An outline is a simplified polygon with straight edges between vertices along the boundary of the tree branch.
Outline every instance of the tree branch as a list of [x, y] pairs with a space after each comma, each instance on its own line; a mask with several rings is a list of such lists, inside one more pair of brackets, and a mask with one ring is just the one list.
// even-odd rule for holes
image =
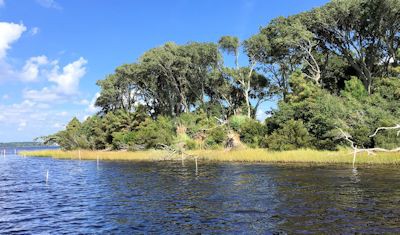
[[[400, 129], [400, 125], [400, 124], [397, 124], [397, 125], [390, 127], [378, 127], [373, 134], [369, 136], [370, 138], [375, 137], [380, 130], [393, 130]], [[400, 130], [397, 132], [397, 136], [399, 136], [400, 134]]]

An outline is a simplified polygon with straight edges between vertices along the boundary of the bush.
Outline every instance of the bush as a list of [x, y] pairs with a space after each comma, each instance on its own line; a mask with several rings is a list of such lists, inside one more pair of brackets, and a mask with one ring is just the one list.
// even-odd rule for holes
[[210, 125], [212, 125], [204, 112], [200, 111], [196, 112], [198, 113], [184, 113], [179, 116], [176, 120], [177, 125], [181, 125], [185, 127], [186, 129], [186, 134], [188, 134], [190, 138], [192, 138], [198, 133], [204, 130], [205, 129], [209, 128]]
[[112, 145], [113, 149], [129, 149], [130, 145], [134, 142], [135, 138], [135, 133], [133, 132], [116, 132], [112, 134], [113, 138], [113, 140]]
[[[186, 134], [178, 134], [174, 141], [176, 146], [179, 148], [182, 147], [186, 150], [192, 150], [197, 148], [198, 146], [195, 140], [194, 140]], [[182, 145], [183, 143], [183, 147]]]
[[240, 132], [242, 126], [249, 118], [247, 116], [241, 115], [234, 115], [229, 118], [229, 124], [232, 129], [237, 132]]
[[208, 131], [207, 132], [207, 137], [205, 140], [205, 144], [208, 146], [206, 147], [215, 148], [221, 146], [226, 141], [227, 137], [227, 131], [225, 127], [221, 126], [217, 126], [217, 127], [212, 128]]
[[302, 148], [306, 148], [311, 145], [310, 141], [311, 139], [309, 134], [302, 121], [289, 120], [289, 121], [281, 125], [281, 128], [276, 130], [271, 135], [264, 139], [268, 143], [264, 143], [272, 150], [280, 151], [285, 150], [292, 150]]
[[368, 96], [368, 93], [365, 88], [363, 84], [358, 78], [354, 77], [351, 80], [345, 81], [345, 87], [343, 91], [341, 93], [342, 96], [347, 97], [352, 97], [360, 101]]
[[265, 130], [266, 130], [265, 126], [258, 121], [247, 117], [248, 116], [239, 115], [235, 115], [230, 118], [229, 121], [230, 126], [233, 130], [239, 134], [240, 138], [241, 141], [246, 144], [250, 147], [255, 148], [260, 146], [260, 143], [263, 138], [265, 134]]
[[174, 126], [171, 119], [166, 117], [161, 116], [156, 120], [148, 118], [139, 126], [136, 132], [134, 132], [134, 137], [131, 144], [135, 150], [135, 148], [145, 148], [147, 149], [152, 148], [156, 148], [159, 144], [168, 145], [172, 145], [175, 135], [175, 131]]
[[250, 147], [255, 148], [260, 146], [260, 143], [264, 136], [266, 132], [265, 130], [265, 126], [258, 121], [253, 119], [248, 119], [243, 123], [242, 123], [239, 134], [240, 134], [240, 138], [242, 142], [246, 144]]

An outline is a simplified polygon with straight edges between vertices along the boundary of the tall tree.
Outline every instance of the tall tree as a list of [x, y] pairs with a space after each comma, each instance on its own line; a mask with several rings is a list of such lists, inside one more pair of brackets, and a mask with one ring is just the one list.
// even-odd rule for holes
[[303, 22], [311, 32], [313, 32], [321, 47], [345, 58], [352, 67], [358, 72], [359, 76], [370, 95], [373, 82], [373, 78], [383, 76], [388, 70], [389, 65], [398, 63], [398, 58], [395, 52], [399, 49], [400, 11], [399, 6], [400, 0], [334, 0], [324, 6], [303, 14]]
[[104, 80], [97, 82], [101, 87], [101, 92], [96, 104], [104, 110], [116, 110], [121, 108], [132, 111], [139, 104], [145, 105], [148, 111], [155, 116], [160, 115], [177, 116], [181, 113], [188, 112], [194, 107], [205, 103], [206, 98], [212, 95], [214, 81], [213, 71], [217, 68], [221, 57], [219, 53], [217, 45], [212, 43], [192, 43], [180, 46], [173, 43], [166, 43], [165, 45], [149, 50], [140, 57], [137, 63], [123, 65], [116, 69], [115, 73]]
[[[235, 67], [231, 68], [227, 67], [223, 67], [222, 71], [224, 75], [230, 82], [233, 86], [238, 85], [237, 89], [241, 90], [243, 96], [245, 100], [246, 110], [247, 115], [250, 119], [252, 112], [251, 99], [252, 81], [255, 74], [255, 68], [257, 64], [260, 51], [259, 50], [259, 44], [263, 44], [265, 39], [264, 37], [253, 37], [242, 43], [241, 44], [237, 37], [227, 36], [223, 36], [219, 41], [219, 45], [222, 51], [223, 51], [234, 56], [235, 60]], [[248, 57], [250, 63], [246, 66], [240, 66], [239, 61], [239, 52], [242, 45], [244, 50], [244, 51]]]

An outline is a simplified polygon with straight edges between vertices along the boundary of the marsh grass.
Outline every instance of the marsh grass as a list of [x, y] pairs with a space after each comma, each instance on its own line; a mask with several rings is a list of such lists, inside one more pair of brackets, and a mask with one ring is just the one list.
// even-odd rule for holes
[[[351, 150], [345, 149], [338, 151], [322, 151], [303, 149], [290, 151], [276, 152], [269, 151], [265, 149], [243, 149], [239, 150], [228, 151], [224, 150], [193, 150], [186, 153], [198, 156], [199, 160], [221, 162], [253, 162], [276, 163], [303, 163], [326, 164], [352, 164], [353, 158]], [[166, 151], [152, 150], [131, 152], [111, 151], [95, 151], [81, 150], [81, 159], [86, 160], [96, 160], [97, 156], [101, 160], [150, 161], [158, 161], [165, 160], [168, 154]], [[376, 155], [369, 155], [363, 153], [357, 155], [356, 164], [400, 164], [400, 153], [380, 153]], [[26, 156], [49, 157], [60, 159], [79, 159], [79, 151], [45, 150], [40, 151], [22, 152], [20, 154]]]
[[20, 155], [25, 156], [45, 157], [49, 157], [59, 159], [70, 159], [79, 160], [79, 152], [82, 160], [97, 160], [97, 158], [100, 160], [110, 160], [143, 161], [152, 161], [163, 160], [168, 153], [164, 151], [155, 150], [139, 151], [134, 152], [120, 151], [106, 151], [76, 150], [72, 151], [52, 150], [41, 150], [39, 151], [24, 151], [20, 152]]

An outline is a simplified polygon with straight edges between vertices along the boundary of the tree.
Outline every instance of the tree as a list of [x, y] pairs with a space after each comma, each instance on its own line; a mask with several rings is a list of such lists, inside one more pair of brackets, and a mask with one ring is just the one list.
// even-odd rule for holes
[[[186, 45], [180, 46], [173, 43], [166, 43], [165, 45], [149, 50], [140, 57], [137, 63], [129, 64], [119, 67], [116, 72], [126, 81], [124, 85], [129, 87], [131, 92], [129, 93], [134, 95], [129, 101], [143, 104], [154, 117], [158, 115], [166, 115], [174, 117], [180, 114], [189, 112], [191, 108], [204, 104], [206, 97], [214, 96], [212, 90], [212, 86], [216, 83], [212, 71], [216, 69], [220, 59], [220, 55], [217, 46], [212, 43], [191, 43]], [[115, 92], [111, 89], [110, 91], [107, 90], [103, 92], [110, 95], [103, 97], [114, 97]], [[103, 96], [101, 94], [98, 104], [102, 100]], [[105, 104], [108, 99], [103, 99]]]
[[82, 130], [82, 125], [79, 120], [75, 117], [67, 124], [67, 125], [65, 130], [59, 132], [55, 134], [45, 137], [44, 138], [44, 142], [45, 144], [56, 143], [62, 148], [68, 150], [72, 150], [80, 148], [87, 148], [89, 147], [89, 143], [85, 135], [83, 135]]
[[301, 14], [297, 16], [292, 16], [287, 18], [279, 17], [275, 19], [265, 28], [260, 33], [266, 34], [270, 37], [270, 41], [275, 51], [292, 58], [288, 60], [293, 62], [293, 68], [297, 65], [302, 66], [306, 77], [310, 79], [319, 85], [321, 77], [321, 70], [318, 62], [315, 56], [315, 50], [317, 43], [314, 39], [315, 37], [302, 23], [300, 19]]
[[[243, 43], [244, 50], [249, 58], [249, 65], [242, 67], [239, 64], [239, 52], [241, 45], [238, 38], [230, 36], [224, 36], [218, 41], [221, 50], [229, 54], [233, 54], [235, 58], [235, 68], [223, 68], [222, 71], [227, 79], [228, 79], [233, 86], [236, 84], [240, 86], [236, 87], [241, 91], [245, 101], [247, 116], [250, 118], [252, 115], [252, 109], [250, 101], [251, 97], [252, 84], [256, 84], [253, 81], [254, 76], [257, 76], [258, 81], [260, 81], [261, 74], [255, 75], [255, 67], [257, 63], [257, 58], [260, 56], [259, 53], [263, 53], [258, 50], [260, 44], [263, 44], [265, 39], [264, 37], [254, 37], [249, 39]], [[259, 101], [263, 100], [267, 96], [263, 95]], [[266, 85], [266, 83], [259, 82], [258, 85]]]
[[400, 0], [335, 0], [321, 7], [304, 14], [303, 20], [308, 29], [313, 32], [319, 42], [320, 47], [336, 54], [346, 59], [351, 66], [356, 70], [369, 94], [371, 94], [373, 78], [387, 75], [389, 64], [398, 64], [398, 58], [395, 52], [399, 49], [399, 28], [400, 23], [398, 19]]

